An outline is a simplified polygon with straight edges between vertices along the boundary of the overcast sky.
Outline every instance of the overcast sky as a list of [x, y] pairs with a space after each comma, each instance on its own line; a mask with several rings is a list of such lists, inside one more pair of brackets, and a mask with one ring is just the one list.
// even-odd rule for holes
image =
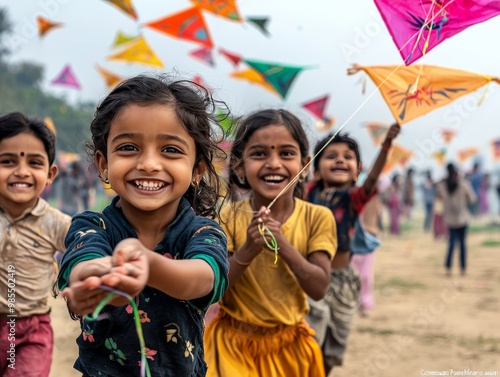
[[[176, 70], [184, 79], [200, 74], [209, 86], [215, 89], [218, 97], [227, 102], [233, 112], [239, 115], [267, 107], [283, 107], [295, 113], [307, 124], [311, 145], [327, 133], [316, 131], [314, 118], [302, 108], [302, 104], [325, 95], [331, 96], [326, 113], [336, 118], [336, 126], [347, 123], [344, 129], [360, 142], [365, 165], [372, 162], [376, 152], [362, 123], [366, 121], [394, 121], [392, 116], [374, 84], [368, 78], [366, 94], [362, 95], [361, 74], [347, 77], [346, 72], [351, 63], [366, 65], [401, 65], [402, 60], [372, 0], [339, 1], [321, 0], [239, 0], [238, 4], [242, 17], [268, 16], [270, 37], [266, 37], [254, 26], [247, 22], [237, 23], [204, 12], [214, 44], [215, 68], [209, 67], [188, 55], [200, 45], [171, 37], [139, 25], [191, 7], [189, 0], [134, 0], [139, 18], [136, 22], [117, 8], [102, 0], [49, 0], [27, 1], [0, 0], [0, 6], [8, 10], [15, 31], [9, 40], [13, 52], [11, 60], [30, 60], [45, 65], [44, 89], [52, 93], [65, 96], [72, 101], [83, 100], [99, 101], [106, 93], [105, 83], [95, 69], [95, 64], [123, 76], [130, 76], [151, 70], [146, 66], [107, 61], [106, 57], [112, 53], [111, 45], [118, 31], [132, 35], [142, 32], [149, 44], [166, 65], [165, 71]], [[500, 102], [500, 87], [492, 83], [481, 106], [477, 107], [478, 98], [484, 94], [485, 88], [404, 125], [398, 143], [416, 152], [412, 164], [418, 171], [432, 167], [439, 173], [440, 169], [428, 155], [445, 146], [435, 131], [441, 127], [458, 130], [458, 135], [448, 147], [449, 160], [456, 160], [456, 151], [470, 145], [484, 150], [484, 167], [489, 170], [498, 169], [491, 157], [489, 142], [500, 135], [498, 110]], [[496, 40], [500, 33], [500, 16], [470, 28], [443, 42], [414, 64], [422, 63], [466, 70], [493, 76], [500, 76], [500, 51]], [[252, 83], [229, 77], [234, 70], [230, 62], [216, 51], [221, 47], [245, 58], [288, 65], [312, 67], [299, 73], [285, 100]], [[49, 85], [66, 63], [70, 64], [83, 88], [79, 91]], [[39, 15], [64, 23], [63, 27], [51, 31], [42, 39], [37, 36], [35, 18]]]

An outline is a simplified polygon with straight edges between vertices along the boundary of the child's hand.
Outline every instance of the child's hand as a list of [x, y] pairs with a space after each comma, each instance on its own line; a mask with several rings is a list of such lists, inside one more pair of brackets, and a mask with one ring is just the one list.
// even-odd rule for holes
[[250, 224], [247, 229], [247, 238], [246, 243], [249, 249], [257, 252], [256, 254], [262, 250], [266, 246], [261, 234], [259, 230], [259, 225], [265, 224], [268, 219], [270, 211], [265, 207], [261, 207], [261, 208], [257, 214], [255, 214]]
[[[149, 262], [146, 254], [149, 252], [139, 240], [134, 238], [128, 238], [117, 244], [111, 258], [113, 266], [110, 273], [101, 278], [103, 284], [109, 286], [126, 293], [133, 297], [137, 295], [143, 290], [149, 279]], [[125, 298], [122, 300], [113, 300], [113, 304], [118, 305], [118, 302], [125, 300]]]
[[62, 296], [68, 303], [69, 310], [73, 313], [82, 315], [91, 314], [98, 305], [109, 293], [99, 288], [102, 283], [101, 277], [111, 272], [112, 266], [111, 257], [105, 257], [81, 262], [75, 267], [70, 277], [70, 285], [62, 291]]
[[393, 139], [395, 139], [398, 135], [400, 131], [400, 125], [397, 123], [393, 123], [395, 124], [392, 124], [387, 133], [385, 139], [384, 143], [386, 142], [391, 143]]

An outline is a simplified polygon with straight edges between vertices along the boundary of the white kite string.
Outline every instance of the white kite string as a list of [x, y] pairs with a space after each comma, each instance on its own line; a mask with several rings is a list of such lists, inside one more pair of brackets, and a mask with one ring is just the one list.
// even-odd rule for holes
[[[337, 130], [325, 144], [298, 173], [278, 194], [271, 202], [266, 208], [269, 210], [280, 197], [291, 187], [299, 180], [302, 174], [311, 164], [317, 157], [330, 143], [337, 135], [347, 124], [361, 109], [371, 98], [388, 79], [404, 64], [399, 64], [372, 92], [358, 107], [348, 118]], [[400, 48], [400, 52], [417, 34], [420, 37], [423, 30], [431, 23], [432, 23], [437, 16], [433, 14], [432, 18], [426, 21], [422, 27]], [[456, 0], [451, 0], [450, 2], [443, 6], [443, 10], [455, 1]], [[426, 17], [431, 13], [430, 10]]]

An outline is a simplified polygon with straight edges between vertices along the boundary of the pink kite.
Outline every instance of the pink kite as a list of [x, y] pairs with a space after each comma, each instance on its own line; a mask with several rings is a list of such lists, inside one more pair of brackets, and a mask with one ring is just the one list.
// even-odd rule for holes
[[303, 104], [302, 107], [306, 109], [319, 119], [321, 119], [325, 118], [325, 107], [329, 97], [330, 96], [326, 95], [320, 98]]
[[424, 55], [438, 44], [471, 26], [485, 21], [500, 14], [500, 0], [375, 0], [376, 5], [406, 65], [410, 64]]
[[197, 49], [189, 53], [190, 56], [212, 67], [216, 66], [215, 65], [214, 58], [213, 60], [212, 53], [212, 48], [208, 47], [204, 47]]
[[73, 72], [69, 64], [67, 64], [59, 74], [59, 75], [50, 82], [53, 85], [57, 85], [64, 86], [76, 89], [81, 89], [81, 86]]

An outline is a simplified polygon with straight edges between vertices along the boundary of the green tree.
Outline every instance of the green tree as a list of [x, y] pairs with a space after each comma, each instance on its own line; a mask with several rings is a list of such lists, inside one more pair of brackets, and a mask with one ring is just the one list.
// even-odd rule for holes
[[78, 153], [82, 153], [83, 142], [89, 138], [89, 127], [96, 104], [88, 102], [71, 105], [66, 100], [44, 92], [41, 86], [44, 75], [44, 67], [32, 62], [9, 63], [6, 58], [10, 53], [5, 43], [5, 37], [11, 32], [12, 28], [6, 9], [0, 8], [0, 114], [18, 111], [28, 116], [41, 118], [50, 117], [56, 126], [57, 134], [57, 149]]

